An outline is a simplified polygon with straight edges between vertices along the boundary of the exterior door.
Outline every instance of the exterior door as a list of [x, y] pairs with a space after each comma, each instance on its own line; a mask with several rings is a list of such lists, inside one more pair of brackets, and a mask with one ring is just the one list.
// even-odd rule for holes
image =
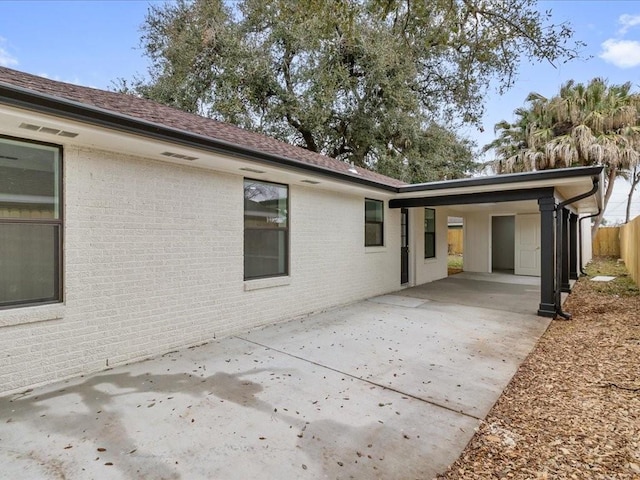
[[516, 215], [515, 226], [515, 250], [514, 273], [517, 275], [540, 276], [540, 214], [524, 214], [520, 215]]
[[409, 230], [408, 209], [404, 208], [401, 211], [401, 284], [406, 284], [409, 280]]

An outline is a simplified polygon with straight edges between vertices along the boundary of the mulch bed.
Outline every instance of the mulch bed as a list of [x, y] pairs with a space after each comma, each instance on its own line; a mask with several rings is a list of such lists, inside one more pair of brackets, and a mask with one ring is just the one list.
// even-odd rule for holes
[[[439, 479], [640, 479], [640, 298], [637, 287], [628, 279], [619, 285], [612, 284], [604, 288], [584, 277], [577, 282], [563, 309], [573, 315], [573, 319], [554, 321], [512, 380], [459, 459]], [[609, 267], [620, 269], [610, 261], [594, 262], [590, 274], [606, 274]]]

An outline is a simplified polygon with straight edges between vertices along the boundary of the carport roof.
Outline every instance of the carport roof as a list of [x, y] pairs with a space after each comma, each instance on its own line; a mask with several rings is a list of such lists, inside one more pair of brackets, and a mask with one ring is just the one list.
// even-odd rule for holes
[[419, 206], [429, 206], [533, 200], [545, 196], [553, 195], [563, 200], [567, 200], [591, 190], [595, 181], [599, 182], [600, 188], [592, 195], [576, 202], [573, 206], [579, 213], [595, 213], [603, 206], [602, 187], [603, 166], [589, 166], [510, 174], [417, 184], [398, 187], [398, 195], [389, 203], [392, 208]]

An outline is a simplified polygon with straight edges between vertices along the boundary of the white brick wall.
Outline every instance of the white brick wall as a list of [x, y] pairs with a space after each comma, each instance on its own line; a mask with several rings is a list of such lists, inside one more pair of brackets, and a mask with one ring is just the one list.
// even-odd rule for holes
[[111, 366], [228, 335], [363, 298], [399, 289], [399, 210], [385, 210], [385, 248], [364, 248], [364, 194], [348, 195], [316, 188], [290, 185], [290, 277], [277, 287], [246, 290], [243, 278], [243, 177], [78, 148], [64, 149], [65, 230], [65, 305], [0, 310], [0, 392], [7, 392], [66, 377], [96, 371]]
[[415, 250], [415, 283], [418, 285], [447, 277], [448, 273], [448, 213], [446, 208], [439, 207], [435, 208], [436, 212], [436, 258], [425, 259], [424, 234], [424, 217], [425, 209], [421, 207], [410, 210], [412, 214], [411, 216], [415, 226]]

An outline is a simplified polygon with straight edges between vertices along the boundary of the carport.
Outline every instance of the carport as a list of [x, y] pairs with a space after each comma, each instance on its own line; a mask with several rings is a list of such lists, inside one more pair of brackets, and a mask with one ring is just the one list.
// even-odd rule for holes
[[[570, 281], [578, 278], [580, 267], [585, 259], [590, 258], [590, 225], [582, 220], [598, 214], [602, 208], [602, 174], [603, 166], [560, 169], [428, 183], [400, 187], [398, 196], [389, 201], [389, 207], [405, 211], [417, 208], [447, 207], [455, 213], [462, 216], [481, 211], [495, 213], [510, 211], [539, 214], [538, 228], [530, 233], [537, 236], [535, 245], [529, 255], [539, 263], [540, 295], [537, 314], [545, 317], [570, 316], [561, 310], [561, 292], [570, 292]], [[490, 254], [481, 248], [469, 262], [477, 261], [477, 256]], [[485, 234], [475, 235], [474, 241], [486, 241]]]

